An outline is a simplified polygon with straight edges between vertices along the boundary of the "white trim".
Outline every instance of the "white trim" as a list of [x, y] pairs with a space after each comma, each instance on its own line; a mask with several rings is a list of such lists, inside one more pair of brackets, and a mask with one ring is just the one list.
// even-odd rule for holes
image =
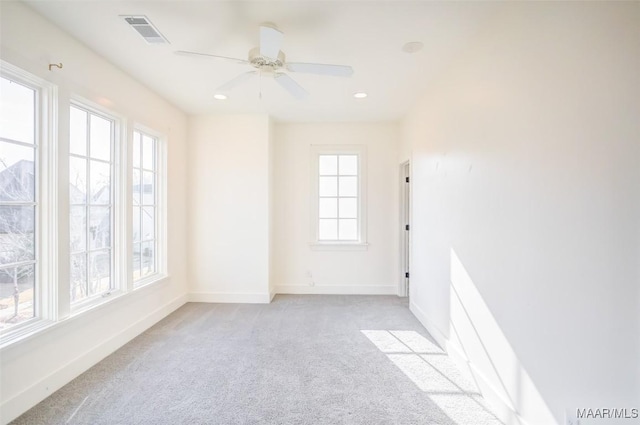
[[[411, 170], [410, 161], [408, 160], [400, 164], [399, 181], [399, 200], [400, 202], [398, 226], [399, 230], [399, 252], [400, 254], [398, 268], [398, 294], [402, 297], [410, 297], [410, 278], [406, 277], [405, 273], [410, 272], [411, 266], [411, 230], [407, 231], [405, 227], [407, 225], [411, 226], [412, 222], [411, 213]], [[409, 183], [405, 180], [409, 177]]]
[[369, 244], [367, 243], [335, 242], [310, 242], [309, 245], [312, 250], [317, 251], [364, 251], [368, 250]]
[[[5, 401], [0, 407], [0, 423], [7, 423], [13, 420], [66, 384], [112, 353], [179, 308], [188, 301], [185, 294], [167, 303], [131, 325], [109, 339], [79, 355], [60, 368], [46, 376], [25, 390]], [[62, 321], [61, 325], [68, 321]]]
[[244, 293], [222, 292], [192, 292], [188, 294], [188, 301], [191, 302], [214, 303], [230, 303], [253, 304], [268, 304], [271, 300], [271, 295], [269, 292], [259, 293]]
[[410, 300], [409, 306], [410, 310], [425, 328], [429, 333], [437, 342], [441, 349], [446, 350], [446, 347], [448, 339], [444, 333], [436, 326], [432, 322], [428, 317], [425, 312], [421, 309], [414, 303]]
[[316, 285], [312, 286], [308, 285], [275, 285], [275, 292], [278, 294], [312, 294], [335, 295], [397, 295], [397, 285]]

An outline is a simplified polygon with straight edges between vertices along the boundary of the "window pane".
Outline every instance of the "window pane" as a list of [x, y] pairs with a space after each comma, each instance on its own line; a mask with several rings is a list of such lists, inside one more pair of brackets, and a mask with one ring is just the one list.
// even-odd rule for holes
[[91, 250], [110, 247], [110, 234], [111, 230], [110, 207], [90, 207], [89, 210], [89, 239], [90, 237], [89, 248]]
[[141, 239], [141, 208], [139, 207], [133, 207], [133, 241], [138, 243]]
[[357, 220], [351, 219], [340, 219], [339, 222], [339, 240], [357, 240]]
[[337, 155], [319, 155], [319, 175], [337, 175]]
[[111, 157], [111, 123], [110, 121], [95, 115], [91, 114], [90, 119], [90, 151], [89, 156], [92, 158], [110, 161]]
[[33, 148], [0, 141], [0, 201], [24, 201], [31, 202], [34, 200], [35, 187], [35, 163], [34, 161], [35, 149]]
[[69, 162], [70, 181], [69, 194], [71, 204], [84, 204], [86, 201], [86, 191], [87, 193], [86, 180], [87, 176], [86, 169], [87, 160], [75, 157], [70, 157]]
[[358, 155], [339, 155], [339, 175], [357, 175], [358, 171]]
[[337, 208], [338, 204], [337, 202], [337, 198], [319, 198], [319, 218], [337, 218], [337, 214], [338, 212]]
[[155, 272], [155, 255], [154, 242], [146, 242], [142, 243], [141, 258], [141, 276], [142, 276]]
[[71, 106], [70, 113], [70, 153], [85, 156], [87, 155], [87, 113], [80, 109]]
[[17, 206], [0, 206], [0, 266], [3, 265], [23, 261], [34, 260], [35, 256], [34, 224], [35, 216], [35, 207], [31, 206]]
[[142, 162], [143, 168], [150, 170], [154, 170], [154, 159], [155, 155], [154, 148], [155, 142], [154, 144], [154, 139], [148, 136], [144, 135], [142, 137]]
[[134, 168], [132, 175], [132, 187], [133, 205], [140, 205], [141, 201], [141, 174], [139, 169]]
[[141, 275], [141, 244], [139, 243], [134, 243], [133, 246], [133, 277], [134, 279], [138, 279]]
[[85, 252], [80, 254], [72, 254], [70, 260], [70, 274], [71, 280], [70, 284], [71, 298], [71, 302], [81, 300], [87, 296], [87, 277], [86, 256]]
[[155, 238], [155, 231], [154, 208], [152, 207], [142, 207], [142, 214], [141, 218], [142, 222], [142, 240], [149, 240]]
[[319, 177], [319, 196], [325, 196], [329, 197], [333, 196], [337, 196], [337, 177]]
[[27, 143], [33, 144], [35, 139], [35, 90], [1, 77], [0, 88], [0, 137]]
[[155, 176], [153, 172], [143, 171], [143, 178], [142, 197], [143, 195], [142, 203], [145, 205], [153, 205], [155, 202], [155, 198], [154, 194], [155, 188]]
[[110, 259], [110, 250], [104, 250], [89, 254], [89, 295], [99, 294], [108, 290], [111, 288], [110, 269], [111, 260]]
[[358, 214], [357, 198], [341, 198], [339, 201], [339, 218], [358, 218], [357, 212]]
[[0, 330], [25, 321], [35, 317], [35, 265], [26, 265], [24, 266], [0, 269], [0, 298], [3, 307], [0, 311]]
[[90, 163], [90, 182], [91, 204], [110, 204], [110, 174], [111, 168], [110, 164], [91, 160]]
[[355, 197], [358, 196], [357, 177], [339, 177], [339, 196]]
[[337, 240], [338, 232], [338, 220], [334, 219], [319, 219], [319, 240]]
[[70, 242], [71, 252], [81, 252], [86, 250], [86, 207], [82, 206], [72, 206], [70, 209]]
[[137, 168], [141, 168], [140, 153], [141, 155], [141, 133], [137, 132], [134, 132], [133, 149], [133, 154], [132, 152], [133, 160], [133, 166]]

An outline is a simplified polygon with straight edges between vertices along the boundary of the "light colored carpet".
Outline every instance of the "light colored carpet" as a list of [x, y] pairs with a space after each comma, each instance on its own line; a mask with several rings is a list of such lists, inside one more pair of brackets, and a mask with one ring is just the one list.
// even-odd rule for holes
[[327, 296], [279, 295], [268, 305], [188, 303], [17, 419], [13, 424], [154, 424], [388, 424], [497, 425], [501, 423], [487, 408], [472, 384], [459, 374], [408, 309], [406, 300], [391, 296]]

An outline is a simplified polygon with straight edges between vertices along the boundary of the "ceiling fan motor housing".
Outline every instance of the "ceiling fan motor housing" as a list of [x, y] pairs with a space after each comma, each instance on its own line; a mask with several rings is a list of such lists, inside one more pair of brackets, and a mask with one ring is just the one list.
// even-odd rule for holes
[[262, 71], [271, 72], [275, 71], [283, 67], [285, 63], [285, 54], [281, 51], [278, 52], [278, 57], [275, 59], [264, 56], [260, 54], [260, 49], [261, 48], [257, 47], [250, 50], [248, 58], [249, 63], [255, 68]]

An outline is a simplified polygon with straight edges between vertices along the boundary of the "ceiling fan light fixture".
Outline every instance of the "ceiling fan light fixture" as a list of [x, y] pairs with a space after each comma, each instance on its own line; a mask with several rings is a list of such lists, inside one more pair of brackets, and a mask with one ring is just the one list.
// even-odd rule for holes
[[363, 92], [357, 92], [355, 93], [354, 93], [353, 97], [357, 99], [363, 99], [367, 97], [368, 95], [367, 93]]
[[219, 100], [227, 100], [228, 98], [229, 97], [223, 94], [218, 93], [213, 95], [214, 99]]

